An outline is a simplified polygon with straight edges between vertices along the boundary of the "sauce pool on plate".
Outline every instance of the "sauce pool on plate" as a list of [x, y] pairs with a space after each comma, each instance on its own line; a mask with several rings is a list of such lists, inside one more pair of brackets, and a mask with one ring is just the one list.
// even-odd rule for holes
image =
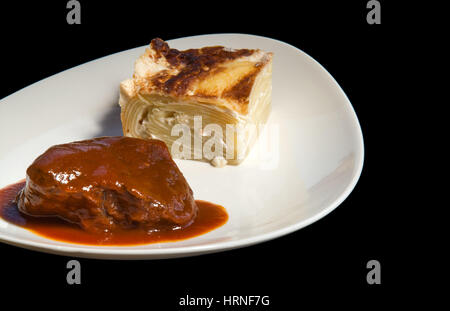
[[0, 190], [0, 215], [3, 220], [26, 229], [34, 233], [43, 237], [63, 242], [89, 245], [110, 246], [127, 246], [138, 245], [162, 242], [171, 242], [183, 240], [198, 236], [211, 231], [221, 226], [226, 223], [228, 219], [228, 215], [226, 211], [222, 206], [199, 200], [195, 201], [198, 207], [198, 213], [193, 223], [186, 227], [182, 228], [178, 226], [160, 226], [156, 228], [148, 230], [140, 228], [116, 230], [109, 234], [89, 232], [82, 229], [79, 225], [68, 222], [56, 217], [35, 217], [23, 214], [18, 209], [14, 201], [18, 193], [25, 185], [25, 181], [22, 181], [6, 187]]

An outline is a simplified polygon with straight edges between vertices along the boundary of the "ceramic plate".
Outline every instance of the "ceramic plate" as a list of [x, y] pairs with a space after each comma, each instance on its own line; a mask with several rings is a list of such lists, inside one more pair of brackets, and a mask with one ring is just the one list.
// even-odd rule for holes
[[[206, 163], [184, 160], [175, 160], [195, 193], [195, 198], [223, 205], [229, 213], [229, 220], [225, 225], [204, 235], [183, 241], [135, 246], [90, 246], [66, 243], [44, 238], [0, 219], [0, 241], [29, 249], [71, 256], [112, 259], [150, 259], [189, 256], [246, 246], [276, 238], [304, 227], [327, 215], [347, 197], [355, 186], [362, 170], [364, 149], [362, 135], [357, 117], [346, 95], [330, 74], [312, 58], [300, 50], [288, 44], [268, 38], [241, 34], [217, 34], [183, 38], [169, 41], [170, 46], [178, 49], [199, 48], [204, 46], [219, 45], [235, 48], [256, 48], [274, 52], [272, 112], [265, 130], [249, 156], [241, 165], [217, 169]], [[122, 135], [118, 103], [118, 87], [120, 82], [132, 75], [134, 62], [146, 47], [139, 47], [95, 60], [52, 76], [27, 87], [1, 100], [0, 107], [0, 188], [24, 179], [26, 169], [34, 159], [52, 145], [107, 135]]]

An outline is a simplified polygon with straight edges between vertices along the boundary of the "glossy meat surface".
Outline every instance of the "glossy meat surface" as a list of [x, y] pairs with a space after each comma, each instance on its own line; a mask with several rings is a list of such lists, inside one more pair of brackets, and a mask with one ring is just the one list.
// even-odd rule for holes
[[114, 230], [141, 227], [150, 229], [160, 226], [187, 226], [194, 220], [197, 210], [192, 191], [182, 174], [172, 159], [164, 142], [157, 140], [145, 140], [127, 137], [103, 137], [94, 139], [53, 146], [35, 160], [27, 170], [26, 185], [18, 195], [16, 201], [21, 212], [34, 216], [57, 216], [71, 222], [78, 224], [86, 230], [96, 232], [100, 231], [109, 232]]

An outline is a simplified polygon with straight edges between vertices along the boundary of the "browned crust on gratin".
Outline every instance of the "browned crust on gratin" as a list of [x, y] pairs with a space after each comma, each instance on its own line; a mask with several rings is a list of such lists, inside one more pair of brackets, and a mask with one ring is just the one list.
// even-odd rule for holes
[[[154, 52], [151, 56], [156, 62], [163, 57], [171, 67], [166, 70], [163, 70], [147, 78], [149, 83], [147, 85], [154, 91], [174, 96], [187, 96], [191, 85], [196, 82], [225, 70], [224, 64], [242, 57], [250, 56], [259, 51], [254, 49], [241, 49], [233, 50], [220, 46], [205, 47], [198, 49], [191, 49], [180, 51], [176, 49], [170, 48], [166, 42], [159, 38], [151, 40], [150, 47]], [[235, 83], [230, 85], [220, 94], [207, 94], [197, 90], [192, 96], [203, 98], [214, 98], [218, 97], [235, 102], [239, 108], [240, 112], [247, 112], [248, 101], [253, 85], [255, 79], [265, 64], [270, 61], [270, 57], [263, 57], [263, 59], [253, 65], [252, 70]], [[173, 69], [177, 69], [177, 73], [173, 74]]]
[[[251, 72], [238, 81], [240, 82], [233, 85], [222, 93], [222, 97], [229, 99], [233, 99], [236, 100], [242, 104], [247, 102], [256, 77], [260, 70], [255, 67], [255, 70]], [[260, 69], [263, 66], [259, 66]]]
[[198, 49], [189, 49], [184, 51], [180, 51], [169, 47], [168, 43], [159, 38], [156, 38], [151, 41], [150, 46], [156, 53], [157, 58], [164, 57], [169, 62], [171, 66], [176, 67], [185, 66], [184, 72], [188, 74], [191, 72], [196, 72], [200, 70], [207, 70], [208, 67], [211, 68], [226, 61], [230, 61], [240, 57], [252, 55], [256, 50], [245, 49], [233, 50], [227, 50], [222, 46], [217, 46], [205, 47]]

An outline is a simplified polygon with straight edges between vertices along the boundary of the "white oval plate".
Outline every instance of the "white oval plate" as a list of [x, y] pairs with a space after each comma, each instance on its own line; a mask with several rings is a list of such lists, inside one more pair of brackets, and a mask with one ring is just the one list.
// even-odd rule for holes
[[[176, 161], [191, 186], [197, 199], [210, 201], [224, 206], [230, 215], [229, 220], [224, 226], [201, 236], [182, 241], [129, 247], [103, 246], [90, 246], [66, 243], [40, 237], [24, 229], [0, 220], [0, 241], [29, 249], [71, 256], [111, 259], [150, 259], [189, 256], [246, 246], [276, 238], [304, 227], [325, 216], [339, 205], [352, 191], [361, 173], [364, 153], [362, 134], [356, 115], [347, 97], [331, 75], [317, 62], [299, 49], [280, 41], [258, 36], [239, 34], [217, 34], [183, 38], [169, 41], [170, 46], [179, 49], [198, 48], [203, 46], [220, 45], [235, 48], [257, 48], [274, 52], [273, 75], [273, 108], [267, 128], [267, 135], [263, 135], [243, 164], [217, 169], [206, 163], [184, 160]], [[122, 80], [131, 77], [134, 62], [146, 47], [140, 47], [98, 59], [65, 71], [31, 85], [5, 98], [0, 101], [0, 173], [0, 188], [23, 179], [27, 168], [35, 158], [51, 145], [106, 135], [122, 135], [118, 103], [118, 86]]]

